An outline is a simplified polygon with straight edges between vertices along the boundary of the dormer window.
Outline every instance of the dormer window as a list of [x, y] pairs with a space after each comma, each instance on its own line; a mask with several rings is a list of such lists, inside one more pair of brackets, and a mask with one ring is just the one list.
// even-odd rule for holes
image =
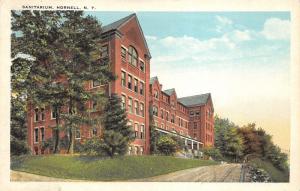
[[136, 49], [134, 47], [130, 46], [128, 50], [128, 62], [134, 66], [137, 67], [138, 54], [137, 53]]

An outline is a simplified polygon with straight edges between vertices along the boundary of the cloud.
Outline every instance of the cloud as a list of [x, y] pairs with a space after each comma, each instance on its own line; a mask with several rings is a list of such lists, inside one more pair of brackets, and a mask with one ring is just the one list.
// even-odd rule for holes
[[233, 23], [233, 21], [226, 17], [216, 15], [218, 16], [215, 17], [217, 21], [216, 30], [219, 33], [221, 33], [225, 31], [229, 28], [231, 28], [231, 26]]
[[155, 36], [147, 35], [145, 36], [146, 40], [157, 40], [157, 37]]
[[231, 19], [230, 21], [230, 19], [226, 17], [220, 16], [217, 15], [216, 18], [218, 22], [222, 25], [231, 25], [233, 23]]
[[271, 40], [289, 40], [290, 36], [290, 21], [288, 20], [282, 20], [278, 18], [271, 18], [267, 20], [266, 21], [264, 24], [263, 30], [261, 33], [266, 39]]

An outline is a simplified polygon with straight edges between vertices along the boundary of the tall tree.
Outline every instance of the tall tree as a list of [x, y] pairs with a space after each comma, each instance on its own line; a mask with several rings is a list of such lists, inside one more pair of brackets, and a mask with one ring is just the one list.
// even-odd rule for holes
[[104, 92], [93, 93], [86, 90], [86, 83], [92, 81], [97, 81], [106, 84], [114, 78], [109, 69], [108, 64], [100, 59], [100, 51], [101, 27], [95, 18], [89, 16], [84, 17], [82, 11], [12, 11], [12, 28], [13, 32], [12, 45], [12, 57], [22, 54], [33, 59], [26, 81], [26, 96], [33, 106], [51, 106], [56, 116], [56, 125], [53, 129], [55, 142], [54, 147], [54, 152], [58, 152], [60, 131], [63, 129], [69, 134], [69, 142], [68, 151], [72, 150], [75, 129], [87, 122], [88, 111], [86, 107], [86, 102], [92, 99], [101, 102], [104, 96]]
[[128, 147], [130, 142], [134, 140], [134, 134], [133, 130], [131, 126], [128, 126], [128, 121], [125, 109], [124, 110], [121, 106], [121, 100], [116, 94], [112, 94], [105, 108], [104, 113], [105, 111], [104, 126], [103, 135], [104, 149], [106, 152], [110, 157], [114, 157], [116, 155], [122, 155], [126, 154]]

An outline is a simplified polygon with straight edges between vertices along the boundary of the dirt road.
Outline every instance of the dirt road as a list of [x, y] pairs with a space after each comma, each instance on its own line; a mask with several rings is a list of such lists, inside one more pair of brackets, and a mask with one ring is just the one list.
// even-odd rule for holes
[[190, 169], [175, 172], [168, 174], [149, 178], [133, 180], [136, 181], [143, 181], [164, 182], [238, 182], [240, 181], [241, 169], [241, 164], [224, 164], [220, 165], [217, 165], [201, 167]]
[[[191, 169], [183, 170], [167, 174], [153, 177], [149, 178], [130, 180], [127, 181], [134, 182], [143, 182], [141, 181], [149, 182], [147, 181], [156, 182], [239, 182], [240, 180], [241, 168], [241, 164], [224, 164], [220, 165], [217, 165], [201, 167]], [[55, 178], [37, 175], [21, 172], [15, 171], [11, 171], [11, 181], [68, 181], [66, 182], [75, 181], [85, 181], [83, 180], [74, 180]]]

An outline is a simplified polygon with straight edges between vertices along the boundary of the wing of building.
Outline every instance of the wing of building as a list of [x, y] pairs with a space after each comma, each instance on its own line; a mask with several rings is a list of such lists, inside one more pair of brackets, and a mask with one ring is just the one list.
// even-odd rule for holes
[[[110, 83], [109, 87], [102, 87], [97, 83], [93, 82], [89, 82], [87, 86], [89, 90], [96, 91], [103, 88], [107, 91], [107, 95], [114, 93], [118, 94], [122, 100], [122, 106], [127, 112], [127, 116], [131, 125], [135, 132], [135, 139], [131, 144], [128, 154], [140, 155], [150, 153], [150, 115], [153, 115], [157, 131], [178, 136], [184, 139], [186, 144], [192, 149], [198, 149], [203, 146], [213, 146], [214, 138], [214, 130], [213, 115], [214, 111], [211, 96], [210, 94], [206, 94], [180, 98], [177, 98], [175, 89], [162, 90], [162, 86], [159, 82], [157, 77], [150, 78], [150, 63], [151, 55], [144, 35], [136, 14], [132, 14], [128, 16], [103, 27], [102, 38], [101, 56], [105, 58], [109, 59], [112, 72], [117, 76], [116, 80]], [[42, 149], [42, 142], [52, 137], [55, 120], [51, 107], [37, 108], [30, 106], [28, 110], [27, 122], [28, 126], [28, 144], [34, 154], [42, 154], [51, 152]], [[96, 130], [83, 127], [76, 134], [76, 139], [80, 141], [90, 138], [100, 133]], [[93, 115], [101, 115], [101, 113], [94, 112]], [[88, 104], [93, 109], [93, 102]]]

